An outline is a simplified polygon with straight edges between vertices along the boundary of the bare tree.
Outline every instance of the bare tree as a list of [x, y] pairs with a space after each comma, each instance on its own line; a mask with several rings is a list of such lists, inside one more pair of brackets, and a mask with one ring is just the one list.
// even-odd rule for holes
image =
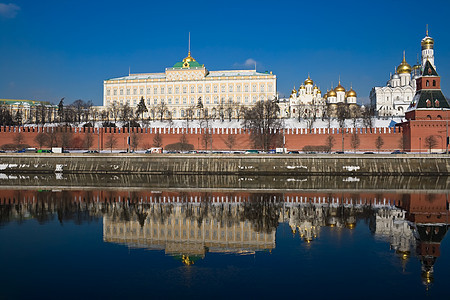
[[134, 151], [136, 150], [140, 142], [141, 138], [142, 137], [135, 132], [134, 131], [131, 135], [131, 146]]
[[225, 144], [229, 150], [232, 150], [234, 147], [236, 143], [236, 136], [233, 134], [229, 134], [224, 141]]
[[279, 108], [278, 104], [276, 102], [269, 100], [262, 100], [264, 101], [259, 101], [250, 109], [246, 110], [243, 122], [244, 128], [250, 129], [251, 133], [250, 137], [255, 148], [260, 149], [268, 150], [273, 147], [278, 145], [280, 142], [280, 130], [282, 126], [282, 121], [278, 118]]
[[34, 139], [34, 140], [38, 145], [40, 149], [41, 147], [42, 149], [43, 145], [47, 144], [48, 140], [48, 136], [45, 133], [41, 132], [39, 133], [38, 133]]
[[105, 142], [105, 146], [106, 148], [110, 148], [111, 153], [112, 153], [112, 149], [117, 145], [117, 139], [115, 135], [113, 134], [108, 134], [106, 137]]
[[355, 105], [351, 105], [349, 109], [349, 114], [352, 120], [353, 128], [356, 128], [357, 126], [358, 120], [360, 117], [360, 111], [359, 107]]
[[14, 142], [16, 146], [16, 148], [19, 148], [22, 144], [23, 146], [25, 138], [23, 134], [24, 133], [19, 132], [16, 132], [14, 136], [13, 137]]
[[88, 149], [88, 150], [93, 146], [94, 138], [93, 134], [90, 132], [89, 132], [85, 134], [84, 143], [84, 147]]
[[161, 101], [161, 103], [156, 107], [156, 111], [157, 115], [161, 122], [163, 121], [165, 115], [168, 110], [168, 108], [165, 102]]
[[380, 150], [384, 144], [384, 141], [382, 137], [380, 136], [379, 135], [375, 141], [375, 146], [378, 151], [379, 154]]
[[349, 114], [349, 113], [347, 105], [343, 103], [339, 103], [337, 109], [336, 116], [338, 121], [339, 127], [342, 131], [343, 128], [345, 128], [345, 122], [347, 118], [348, 120]]
[[356, 149], [359, 147], [360, 143], [360, 139], [358, 134], [354, 133], [353, 132], [351, 139], [351, 146], [354, 150], [355, 154], [356, 153]]
[[161, 147], [162, 145], [162, 137], [159, 132], [158, 130], [153, 138], [153, 146], [156, 147]]
[[426, 137], [424, 141], [425, 146], [428, 148], [430, 153], [431, 153], [431, 150], [438, 145], [438, 143], [434, 135], [430, 135]]
[[330, 152], [331, 152], [333, 147], [335, 143], [335, 140], [333, 136], [329, 135], [326, 140], [326, 145]]
[[120, 117], [122, 122], [123, 121], [125, 123], [129, 122], [132, 116], [132, 110], [129, 104], [127, 103], [125, 103], [125, 104], [121, 106], [120, 113]]
[[116, 123], [119, 117], [121, 111], [119, 106], [116, 101], [113, 101], [109, 107], [108, 112], [108, 120], [111, 115], [114, 120], [114, 123]]
[[370, 129], [370, 131], [371, 133], [374, 126], [373, 122], [373, 118], [375, 110], [374, 108], [370, 106], [368, 107], [366, 106], [362, 112], [363, 126]]

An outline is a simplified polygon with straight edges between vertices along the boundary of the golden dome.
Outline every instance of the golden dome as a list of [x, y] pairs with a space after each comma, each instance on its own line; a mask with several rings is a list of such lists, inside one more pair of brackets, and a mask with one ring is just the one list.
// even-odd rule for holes
[[306, 89], [304, 85], [302, 84], [299, 89], [302, 90]]
[[317, 90], [318, 89], [317, 85], [314, 85], [314, 88], [312, 89]]
[[183, 59], [183, 63], [187, 62], [191, 62], [196, 60], [192, 57], [191, 58], [191, 54], [189, 50], [188, 55], [187, 57]]
[[347, 93], [346, 96], [349, 97], [357, 97], [357, 95], [355, 91], [351, 88]]
[[338, 86], [333, 90], [336, 92], [345, 92], [345, 89], [341, 84], [339, 79], [339, 83]]
[[428, 33], [428, 24], [427, 26], [426, 33], [426, 37], [423, 38], [421, 42], [422, 50], [427, 49], [432, 49], [434, 45], [434, 39], [429, 36]]
[[304, 82], [304, 85], [313, 85], [313, 80], [311, 80], [309, 74], [308, 77]]
[[292, 94], [296, 94], [297, 92], [295, 88], [295, 85], [291, 93]]
[[319, 88], [317, 91], [318, 94], [321, 94], [321, 90]]
[[401, 63], [397, 68], [397, 73], [400, 74], [404, 74], [411, 73], [411, 67], [406, 61], [405, 57], [405, 53], [404, 53], [402, 62]]
[[336, 90], [331, 89], [328, 93], [328, 97], [336, 97], [337, 95], [335, 91]]

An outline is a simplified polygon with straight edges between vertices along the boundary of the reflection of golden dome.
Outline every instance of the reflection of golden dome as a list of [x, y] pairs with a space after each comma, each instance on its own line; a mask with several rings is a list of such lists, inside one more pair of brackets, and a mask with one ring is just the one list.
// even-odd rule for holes
[[313, 85], [313, 80], [311, 80], [309, 74], [308, 77], [304, 82], [304, 85]]
[[411, 73], [411, 66], [407, 63], [405, 57], [405, 53], [403, 56], [403, 59], [401, 63], [397, 68], [397, 73], [400, 74], [406, 74]]
[[189, 50], [188, 55], [186, 58], [183, 59], [184, 64], [186, 62], [191, 62], [196, 60], [192, 57], [191, 58], [191, 54]]
[[182, 263], [187, 266], [189, 266], [193, 264], [195, 263], [191, 260], [190, 260], [189, 256], [185, 255], [182, 255]]
[[350, 223], [346, 225], [348, 226], [347, 227], [350, 229], [354, 229], [356, 227], [356, 223]]
[[349, 97], [357, 97], [357, 95], [355, 91], [351, 88], [349, 91], [348, 91], [346, 96]]
[[335, 91], [335, 89], [334, 91], [333, 89], [328, 92], [328, 97], [336, 97], [337, 95]]

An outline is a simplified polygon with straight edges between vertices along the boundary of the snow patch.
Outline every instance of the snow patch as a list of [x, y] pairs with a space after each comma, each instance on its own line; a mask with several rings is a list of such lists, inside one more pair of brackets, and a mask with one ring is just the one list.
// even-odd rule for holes
[[360, 180], [359, 178], [355, 177], [346, 177], [348, 178], [344, 178], [343, 181], [346, 182], [359, 182]]
[[8, 166], [8, 164], [0, 164], [0, 170], [5, 170]]
[[287, 169], [300, 169], [298, 168], [308, 169], [308, 167], [307, 166], [303, 166], [299, 165], [301, 166], [286, 166]]
[[64, 165], [62, 164], [56, 164], [55, 172], [63, 172], [63, 169]]
[[343, 166], [343, 168], [350, 172], [355, 171], [360, 169], [360, 166]]
[[251, 166], [238, 166], [240, 170], [241, 169], [252, 169], [255, 167]]

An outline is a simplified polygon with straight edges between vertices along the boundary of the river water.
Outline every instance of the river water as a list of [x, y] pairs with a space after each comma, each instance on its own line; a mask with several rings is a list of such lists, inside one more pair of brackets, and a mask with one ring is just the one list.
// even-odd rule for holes
[[447, 283], [450, 276], [450, 243], [447, 234], [449, 220], [448, 177], [304, 177], [300, 178], [270, 177], [121, 176], [3, 175], [0, 179], [0, 298], [11, 299], [48, 298], [56, 299], [104, 298], [108, 299], [137, 297], [154, 298], [204, 297], [225, 298], [270, 298], [286, 296], [300, 298], [392, 299], [400, 297], [414, 299], [445, 299], [449, 296]]

